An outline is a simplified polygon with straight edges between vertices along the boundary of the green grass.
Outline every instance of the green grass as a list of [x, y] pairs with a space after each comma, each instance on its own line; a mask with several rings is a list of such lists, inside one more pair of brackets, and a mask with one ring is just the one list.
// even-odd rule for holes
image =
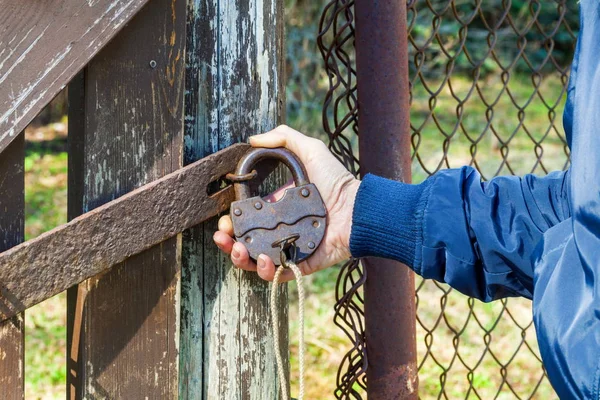
[[[510, 399], [515, 397], [502, 381], [502, 366], [512, 359], [507, 372], [507, 381], [521, 397], [528, 397], [542, 375], [534, 329], [531, 323], [531, 303], [525, 300], [511, 299], [505, 304], [511, 315], [504, 311], [502, 302], [487, 304], [470, 301], [464, 296], [428, 281], [419, 289], [417, 346], [420, 364], [420, 396], [425, 399], [437, 398], [441, 389], [441, 377], [445, 379], [444, 390], [448, 398], [464, 398], [471, 387], [469, 398], [476, 398], [473, 388], [482, 399], [494, 398], [500, 389], [499, 399]], [[419, 154], [422, 162], [413, 161], [413, 178], [417, 183], [427, 176], [425, 169], [434, 170], [440, 165], [454, 167], [473, 163], [472, 151], [486, 176], [511, 173], [524, 174], [532, 171], [543, 174], [545, 170], [536, 161], [535, 147], [527, 132], [538, 141], [547, 131], [549, 136], [540, 146], [546, 170], [562, 169], [566, 160], [564, 146], [558, 134], [562, 134], [560, 113], [564, 102], [560, 81], [556, 76], [547, 77], [540, 86], [540, 93], [556, 108], [557, 116], [551, 125], [546, 105], [533, 92], [531, 83], [525, 78], [513, 76], [509, 89], [520, 105], [528, 103], [522, 125], [518, 123], [517, 110], [504, 94], [495, 104], [491, 124], [499, 137], [484, 129], [488, 122], [485, 116], [486, 107], [483, 102], [472, 100], [463, 103], [463, 117], [457, 117], [458, 101], [452, 97], [448, 85], [441, 87], [435, 105], [421, 81], [415, 83], [411, 112], [412, 124], [420, 130]], [[308, 347], [307, 364], [307, 399], [332, 398], [338, 365], [349, 345], [343, 333], [332, 322], [337, 268], [331, 268], [306, 278], [306, 336]], [[26, 398], [39, 399], [65, 398], [65, 296], [62, 294], [26, 311]], [[59, 147], [34, 145], [26, 153], [26, 237], [32, 238], [66, 221], [67, 155]], [[313, 107], [288, 115], [288, 124], [321, 138], [320, 109]], [[297, 393], [297, 306], [292, 288], [290, 308], [292, 348], [292, 394]], [[504, 91], [499, 80], [492, 77], [480, 83], [483, 97], [493, 98]], [[459, 98], [469, 91], [470, 84], [465, 78], [453, 78], [451, 83]], [[555, 397], [547, 380], [543, 380], [534, 398], [547, 399]], [[441, 127], [447, 131], [449, 148], [446, 156], [442, 149], [443, 136], [435, 125], [433, 115]], [[509, 143], [508, 165], [502, 166], [502, 141]], [[427, 83], [437, 90], [440, 81]], [[494, 330], [487, 337], [485, 332], [494, 326]], [[432, 330], [432, 337], [426, 336], [427, 330]], [[527, 343], [533, 350], [526, 349], [523, 343]], [[476, 366], [473, 375], [468, 371]]]
[[65, 359], [66, 339], [66, 297], [63, 293], [33, 307], [26, 312], [25, 355], [25, 381], [26, 399], [65, 399], [66, 365]]
[[[65, 356], [66, 346], [66, 295], [62, 293], [26, 311], [25, 322], [25, 381], [26, 399], [56, 399], [65, 398], [66, 366]], [[26, 201], [25, 213], [26, 239], [30, 239], [66, 221], [67, 191], [67, 153], [48, 151], [37, 143], [30, 143], [27, 148], [25, 161]]]
[[26, 240], [30, 239], [54, 227], [66, 222], [67, 188], [67, 153], [62, 152], [57, 154], [28, 151], [25, 161], [26, 185], [26, 221]]

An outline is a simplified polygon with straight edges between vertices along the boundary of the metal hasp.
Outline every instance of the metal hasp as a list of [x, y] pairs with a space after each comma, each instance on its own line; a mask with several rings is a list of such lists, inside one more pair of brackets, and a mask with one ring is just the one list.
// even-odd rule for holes
[[207, 194], [207, 186], [233, 169], [237, 161], [250, 147], [244, 144], [237, 144], [180, 169], [93, 210], [30, 241], [23, 243], [0, 254], [0, 321], [7, 319], [44, 300], [63, 291], [88, 278], [106, 271], [116, 264], [224, 211], [234, 199], [233, 187], [229, 186], [211, 195]]
[[[411, 181], [408, 59], [406, 15], [406, 1], [384, 1], [356, 0], [355, 6], [356, 24], [356, 41], [360, 169], [362, 175], [369, 173], [406, 182]], [[418, 399], [418, 370], [416, 360], [416, 325], [414, 278], [412, 271], [395, 261], [372, 258], [366, 258], [363, 262], [367, 275], [365, 290], [366, 345], [368, 358], [367, 381], [367, 392], [369, 400], [408, 399]]]
[[[286, 149], [280, 148], [271, 149], [265, 148], [255, 148], [240, 160], [234, 175], [229, 175], [235, 182], [234, 187], [237, 200], [231, 204], [231, 216], [236, 240], [245, 244], [251, 257], [255, 259], [261, 254], [269, 255], [276, 265], [281, 265], [280, 248], [277, 244], [284, 238], [294, 237], [295, 261], [300, 262], [309, 257], [319, 245], [324, 235], [326, 226], [326, 208], [315, 185], [309, 182], [306, 170], [295, 154]], [[290, 170], [296, 186], [285, 191], [283, 197], [276, 202], [267, 202], [259, 196], [251, 197], [248, 181], [253, 175], [253, 167], [259, 162], [268, 159], [281, 160]], [[236, 178], [243, 176], [243, 180]]]

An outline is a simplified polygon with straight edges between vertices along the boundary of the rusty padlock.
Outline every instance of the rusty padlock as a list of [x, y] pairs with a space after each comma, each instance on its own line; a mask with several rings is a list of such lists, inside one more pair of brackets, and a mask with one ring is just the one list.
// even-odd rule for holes
[[[260, 254], [269, 255], [276, 265], [281, 265], [281, 242], [293, 243], [295, 262], [303, 261], [316, 250], [324, 236], [326, 227], [326, 209], [322, 199], [315, 185], [309, 182], [306, 170], [295, 154], [285, 148], [253, 148], [238, 163], [235, 173], [227, 176], [233, 181], [237, 200], [231, 204], [231, 216], [236, 240], [245, 244], [251, 256], [255, 261]], [[248, 181], [257, 176], [253, 168], [258, 162], [265, 159], [275, 159], [284, 163], [291, 171], [296, 187], [286, 189], [282, 198], [276, 202], [267, 202], [259, 196], [251, 197]]]

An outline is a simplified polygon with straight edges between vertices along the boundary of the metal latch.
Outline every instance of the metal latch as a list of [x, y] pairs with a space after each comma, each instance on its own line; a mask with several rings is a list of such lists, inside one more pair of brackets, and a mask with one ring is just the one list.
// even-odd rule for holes
[[[326, 209], [322, 199], [315, 185], [309, 182], [307, 173], [301, 162], [295, 154], [284, 148], [255, 148], [247, 153], [238, 163], [235, 173], [227, 176], [234, 181], [234, 188], [237, 200], [231, 204], [231, 216], [236, 240], [244, 243], [248, 250], [251, 258], [256, 259], [261, 253], [269, 256], [277, 266], [281, 264], [282, 243], [293, 243], [294, 251], [293, 258], [296, 263], [305, 260], [316, 250], [324, 236], [326, 227]], [[259, 196], [251, 197], [248, 181], [257, 176], [253, 168], [258, 162], [265, 159], [275, 159], [282, 162], [290, 169], [295, 183], [295, 187], [287, 189], [281, 199], [276, 202], [267, 202]]]
[[234, 169], [238, 161], [251, 147], [246, 144], [236, 144], [145, 185], [87, 213], [38, 237], [0, 253], [0, 321], [8, 319], [30, 307], [90, 277], [104, 272], [114, 265], [159, 243], [228, 209], [235, 197], [233, 189], [230, 185], [212, 194], [206, 190], [209, 186]]

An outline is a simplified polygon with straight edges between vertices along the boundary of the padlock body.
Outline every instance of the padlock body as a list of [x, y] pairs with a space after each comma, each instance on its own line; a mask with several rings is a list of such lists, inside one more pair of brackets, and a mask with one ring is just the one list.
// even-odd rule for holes
[[276, 202], [267, 202], [259, 196], [236, 201], [231, 204], [231, 216], [233, 224], [235, 238], [246, 246], [252, 259], [256, 259], [261, 254], [265, 254], [272, 258], [276, 265], [280, 265], [280, 248], [272, 247], [273, 243], [292, 235], [300, 235], [295, 242], [296, 248], [296, 262], [302, 261], [309, 257], [318, 247], [324, 237], [326, 226], [326, 208], [314, 183], [301, 186], [287, 189], [281, 199]]

